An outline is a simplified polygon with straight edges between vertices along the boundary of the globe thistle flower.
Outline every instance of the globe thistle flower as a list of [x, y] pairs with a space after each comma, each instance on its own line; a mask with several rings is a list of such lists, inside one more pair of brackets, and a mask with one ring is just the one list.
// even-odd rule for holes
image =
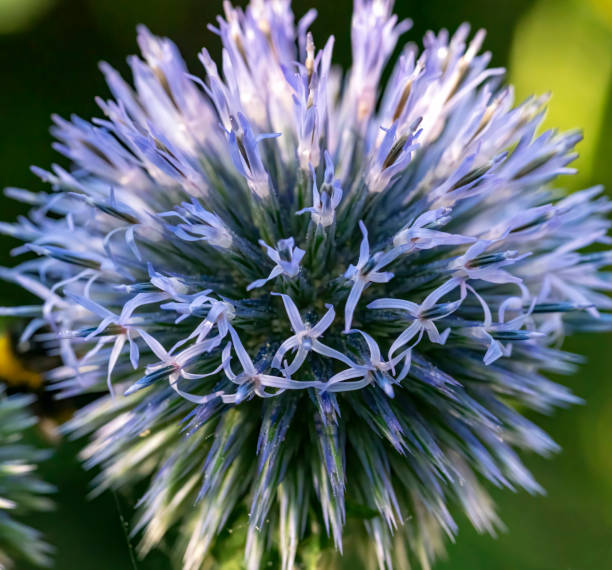
[[23, 514], [32, 511], [49, 509], [53, 505], [46, 495], [53, 491], [53, 487], [39, 479], [35, 473], [38, 463], [47, 457], [47, 452], [23, 442], [23, 432], [36, 423], [36, 419], [28, 409], [34, 398], [30, 395], [6, 395], [4, 386], [0, 386], [0, 568], [14, 568], [15, 559], [42, 566], [48, 566], [50, 562], [51, 547], [43, 541], [40, 532], [16, 520]]
[[341, 553], [346, 522], [360, 523], [370, 537], [363, 547], [380, 568], [405, 567], [412, 560], [426, 568], [458, 530], [453, 513], [463, 510], [478, 530], [493, 533], [501, 527], [486, 485], [542, 492], [516, 452], [552, 453], [558, 446], [522, 413], [547, 411], [579, 400], [545, 375], [573, 372], [578, 358], [559, 349], [567, 332], [609, 329], [610, 290], [609, 203], [595, 187], [568, 196], [551, 185], [558, 176], [569, 174], [579, 133], [538, 132], [547, 97], [535, 97], [514, 106], [512, 89], [503, 85], [503, 70], [488, 68], [489, 53], [479, 54], [485, 35], [462, 25], [454, 35], [427, 33], [423, 51], [406, 44], [385, 85], [382, 75], [409, 22], [395, 18], [392, 0], [355, 0], [351, 31], [353, 64], [345, 76], [331, 65], [333, 38], [318, 45], [309, 31], [314, 10], [295, 23], [289, 0], [252, 0], [244, 10], [224, 4], [225, 13], [212, 28], [224, 46], [220, 67], [202, 50], [203, 76], [189, 74], [174, 44], [140, 27], [137, 37], [143, 56], [129, 58], [134, 88], [106, 63], [101, 66], [115, 100], [98, 100], [104, 119], [55, 118], [56, 147], [73, 165], [34, 170], [53, 190], [48, 194], [9, 189], [8, 195], [34, 206], [29, 217], [1, 229], [26, 243], [14, 252], [36, 254], [1, 275], [39, 296], [43, 303], [14, 311], [34, 317], [25, 335], [38, 336], [64, 363], [47, 377], [61, 395], [88, 394], [96, 397], [67, 426], [69, 433], [92, 436], [83, 453], [86, 465], [102, 467], [94, 482], [98, 491], [148, 481], [134, 526], [142, 555], [171, 535], [181, 568], [194, 570], [233, 558], [240, 543], [246, 567], [317, 567], [316, 555], [330, 543]]

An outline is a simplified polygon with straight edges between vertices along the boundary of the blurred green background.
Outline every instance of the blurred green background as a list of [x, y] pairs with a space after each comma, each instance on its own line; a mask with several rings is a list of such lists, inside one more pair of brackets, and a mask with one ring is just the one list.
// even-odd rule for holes
[[[221, 9], [221, 0], [0, 0], [0, 185], [42, 189], [42, 185], [27, 169], [33, 163], [44, 167], [60, 159], [51, 149], [48, 128], [52, 111], [65, 116], [73, 112], [87, 118], [99, 114], [93, 96], [108, 94], [96, 64], [103, 59], [127, 74], [126, 55], [135, 52], [135, 25], [144, 22], [156, 34], [169, 36], [180, 46], [192, 71], [199, 71], [196, 54], [205, 43], [214, 56], [220, 52], [217, 39], [205, 27]], [[612, 570], [612, 335], [594, 335], [568, 340], [566, 348], [588, 355], [588, 362], [577, 376], [564, 380], [587, 404], [536, 420], [563, 446], [563, 453], [550, 461], [528, 456], [527, 462], [549, 494], [545, 497], [493, 492], [508, 530], [496, 539], [478, 536], [463, 520], [457, 544], [448, 546], [448, 559], [438, 562], [436, 570], [490, 569], [509, 570]], [[612, 0], [482, 0], [410, 2], [397, 0], [396, 12], [415, 21], [407, 38], [419, 42], [427, 29], [456, 28], [463, 20], [488, 30], [485, 48], [493, 52], [493, 65], [507, 66], [519, 100], [533, 93], [552, 91], [553, 97], [546, 125], [565, 128], [583, 127], [586, 140], [580, 144], [579, 175], [561, 181], [570, 190], [602, 182], [612, 192]], [[87, 501], [89, 475], [82, 471], [74, 458], [79, 445], [60, 441], [55, 458], [43, 466], [44, 475], [59, 488], [56, 512], [30, 517], [56, 547], [57, 570], [161, 569], [169, 566], [160, 552], [133, 566], [123, 528], [130, 515], [130, 498], [118, 499], [110, 495]], [[299, 16], [313, 4], [320, 14], [313, 28], [316, 39], [336, 34], [335, 61], [345, 66], [350, 62], [349, 26], [352, 0], [293, 0], [294, 9]], [[0, 283], [0, 305], [17, 304], [25, 298], [19, 290]], [[0, 218], [9, 219], [26, 210], [22, 205], [0, 198]], [[0, 265], [10, 264], [11, 240], [0, 239]]]

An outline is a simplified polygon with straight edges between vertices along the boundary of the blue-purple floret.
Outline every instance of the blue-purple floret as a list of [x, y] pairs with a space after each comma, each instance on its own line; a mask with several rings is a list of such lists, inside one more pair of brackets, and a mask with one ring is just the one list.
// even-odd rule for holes
[[296, 24], [288, 0], [254, 0], [243, 10], [224, 3], [225, 14], [212, 28], [224, 45], [219, 68], [203, 49], [204, 78], [189, 73], [174, 44], [139, 27], [138, 40], [144, 58], [130, 57], [134, 88], [106, 63], [101, 66], [114, 100], [98, 100], [105, 119], [54, 118], [56, 147], [72, 164], [33, 171], [52, 187], [48, 194], [9, 188], [8, 195], [33, 206], [29, 215], [0, 230], [26, 243], [14, 251], [27, 259], [0, 274], [41, 298], [42, 305], [2, 309], [2, 313], [33, 317], [22, 338], [39, 337], [63, 361], [47, 378], [60, 395], [89, 394], [98, 398], [67, 424], [69, 432], [93, 436], [83, 455], [88, 465], [100, 465], [99, 490], [149, 481], [134, 531], [141, 534], [141, 554], [156, 546], [172, 526], [181, 529], [175, 549], [179, 567], [196, 570], [223, 551], [235, 524], [243, 530], [245, 567], [255, 569], [267, 561], [289, 570], [330, 545], [342, 552], [344, 525], [352, 516], [372, 537], [364, 549], [382, 570], [414, 560], [426, 568], [443, 549], [443, 537], [458, 532], [452, 510], [463, 510], [478, 530], [493, 533], [502, 526], [484, 484], [541, 493], [516, 451], [554, 452], [557, 444], [520, 413], [545, 412], [580, 400], [545, 374], [574, 372], [578, 359], [559, 348], [570, 331], [611, 329], [609, 203], [598, 186], [568, 195], [552, 184], [558, 176], [569, 174], [579, 133], [538, 132], [548, 98], [535, 96], [515, 106], [512, 88], [502, 85], [503, 70], [487, 68], [491, 55], [480, 53], [484, 31], [469, 39], [469, 26], [425, 36], [423, 53], [407, 43], [385, 84], [380, 80], [401, 36], [411, 27], [392, 15], [393, 0], [355, 0], [352, 28], [353, 65], [345, 75], [331, 64], [333, 37], [318, 50], [310, 30], [314, 10]]

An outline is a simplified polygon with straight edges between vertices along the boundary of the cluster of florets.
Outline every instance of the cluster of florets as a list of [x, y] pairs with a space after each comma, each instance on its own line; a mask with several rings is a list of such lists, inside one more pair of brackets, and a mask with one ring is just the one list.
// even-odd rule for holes
[[34, 170], [54, 191], [48, 194], [9, 189], [9, 195], [34, 206], [29, 217], [1, 228], [27, 243], [15, 252], [38, 254], [1, 274], [41, 297], [43, 304], [16, 310], [34, 317], [24, 336], [35, 335], [62, 357], [63, 364], [48, 375], [61, 394], [101, 394], [68, 425], [76, 434], [95, 433], [84, 453], [88, 463], [101, 465], [99, 489], [151, 479], [134, 532], [144, 529], [141, 552], [157, 545], [171, 527], [181, 527], [176, 541], [184, 569], [199, 570], [206, 559], [227, 556], [228, 530], [244, 529], [246, 566], [254, 570], [265, 558], [288, 570], [325, 545], [326, 534], [341, 551], [347, 500], [371, 537], [368, 547], [382, 569], [414, 556], [426, 567], [457, 528], [448, 506], [459, 505], [479, 530], [493, 532], [499, 522], [482, 481], [509, 488], [541, 489], [517, 457], [516, 449], [550, 453], [556, 444], [516, 410], [546, 411], [577, 399], [544, 377], [544, 372], [571, 372], [576, 359], [557, 348], [570, 329], [607, 327], [611, 280], [602, 270], [612, 259], [605, 247], [582, 253], [590, 244], [608, 244], [608, 203], [596, 187], [566, 197], [548, 183], [568, 172], [578, 134], [537, 133], [546, 100], [534, 97], [513, 108], [513, 90], [501, 86], [502, 69], [488, 69], [489, 54], [478, 54], [485, 35], [462, 26], [454, 35], [427, 33], [422, 54], [407, 44], [383, 89], [382, 73], [408, 23], [392, 16], [393, 0], [356, 0], [352, 23], [353, 66], [345, 76], [331, 65], [333, 37], [318, 51], [309, 28], [316, 14], [311, 10], [295, 26], [289, 0], [252, 0], [244, 11], [227, 4], [215, 30], [224, 45], [221, 70], [203, 49], [204, 79], [189, 74], [173, 43], [140, 29], [138, 39], [144, 59], [130, 57], [135, 89], [108, 65], [101, 66], [115, 101], [98, 101], [106, 119], [55, 119], [56, 148], [73, 162], [73, 169]]

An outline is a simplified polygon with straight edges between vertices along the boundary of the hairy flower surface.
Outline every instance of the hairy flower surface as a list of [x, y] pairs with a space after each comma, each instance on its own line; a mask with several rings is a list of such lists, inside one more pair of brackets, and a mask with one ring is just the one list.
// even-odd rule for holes
[[318, 46], [309, 32], [314, 10], [295, 23], [289, 0], [252, 0], [244, 11], [226, 4], [215, 28], [223, 46], [220, 68], [202, 51], [203, 78], [189, 74], [174, 44], [141, 28], [137, 37], [143, 56], [129, 58], [134, 88], [106, 63], [101, 66], [115, 100], [98, 100], [105, 119], [55, 118], [56, 148], [72, 162], [71, 169], [34, 170], [53, 190], [48, 194], [9, 189], [7, 194], [34, 206], [29, 216], [1, 229], [26, 243], [14, 253], [37, 254], [0, 274], [42, 298], [42, 304], [14, 310], [34, 317], [24, 336], [36, 335], [64, 360], [48, 377], [60, 393], [99, 395], [67, 425], [71, 433], [93, 435], [84, 453], [87, 465], [101, 465], [98, 490], [149, 480], [134, 529], [143, 554], [170, 535], [184, 570], [196, 570], [228, 559], [242, 541], [245, 567], [317, 567], [316, 556], [328, 540], [342, 552], [344, 524], [356, 520], [372, 538], [362, 546], [380, 568], [405, 567], [412, 560], [426, 568], [458, 529], [451, 511], [463, 510], [478, 530], [494, 533], [500, 524], [485, 485], [542, 491], [516, 454], [522, 449], [548, 455], [557, 445], [520, 412], [546, 411], [578, 400], [545, 374], [572, 372], [578, 359], [558, 347], [568, 331], [609, 329], [610, 289], [609, 204], [596, 187], [568, 196], [549, 185], [557, 176], [569, 173], [579, 133], [538, 132], [547, 99], [534, 97], [514, 107], [512, 88], [502, 87], [502, 69], [488, 69], [489, 54], [479, 54], [485, 33], [469, 38], [469, 28], [426, 35], [422, 54], [411, 44], [405, 45], [385, 87], [380, 80], [398, 41], [411, 25], [392, 15], [393, 0], [355, 0], [351, 31], [353, 63], [346, 76], [331, 65], [333, 38]]
[[52, 486], [40, 480], [36, 474], [37, 463], [47, 457], [47, 452], [33, 447], [23, 441], [23, 432], [36, 423], [36, 419], [27, 408], [33, 401], [33, 396], [18, 395], [6, 396], [4, 387], [0, 386], [0, 568], [7, 569], [15, 568], [16, 561], [26, 561], [31, 564], [49, 566], [51, 549], [43, 540], [39, 532], [17, 520], [23, 514], [32, 511], [48, 509], [53, 505], [46, 495], [53, 491]]

